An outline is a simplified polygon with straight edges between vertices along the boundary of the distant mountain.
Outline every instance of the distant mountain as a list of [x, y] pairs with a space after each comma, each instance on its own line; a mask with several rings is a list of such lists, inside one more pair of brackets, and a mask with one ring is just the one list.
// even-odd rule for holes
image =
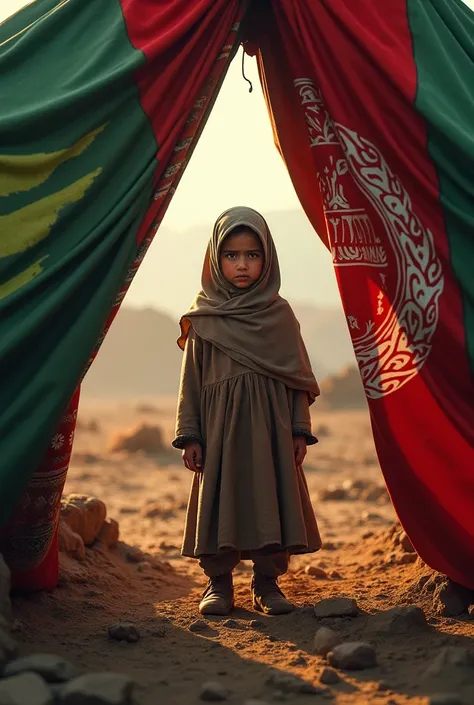
[[355, 366], [349, 366], [337, 374], [326, 378], [321, 385], [321, 401], [327, 408], [336, 409], [365, 409], [367, 406], [367, 402], [360, 376], [359, 369]]
[[[151, 308], [137, 309], [122, 306], [95, 360], [84, 381], [82, 393], [89, 397], [106, 398], [140, 397], [164, 395], [173, 395], [177, 392], [182, 358], [182, 354], [177, 346], [178, 328], [177, 321], [161, 311]], [[301, 323], [302, 331], [316, 376], [320, 381], [328, 375], [335, 374], [343, 367], [355, 362], [344, 316], [341, 309], [319, 309], [307, 304], [295, 304], [294, 310]]]
[[342, 368], [356, 364], [354, 353], [345, 317], [341, 309], [323, 308], [316, 308], [309, 304], [297, 304], [293, 305], [294, 311], [301, 325], [302, 334], [306, 343], [316, 377], [321, 380], [329, 375], [338, 373]]
[[90, 397], [104, 398], [144, 397], [162, 395], [173, 395], [177, 392], [182, 356], [176, 342], [178, 335], [178, 326], [168, 315], [150, 308], [140, 310], [122, 307], [113, 323], [103, 344], [83, 383], [83, 394]]

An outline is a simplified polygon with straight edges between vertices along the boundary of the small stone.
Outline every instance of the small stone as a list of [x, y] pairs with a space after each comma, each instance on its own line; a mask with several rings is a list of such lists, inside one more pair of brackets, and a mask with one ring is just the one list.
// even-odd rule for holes
[[371, 522], [379, 522], [383, 520], [383, 518], [380, 514], [376, 512], [364, 511], [361, 515], [361, 519], [364, 523], [368, 521]]
[[385, 692], [390, 690], [390, 688], [386, 682], [382, 681], [380, 681], [377, 686], [377, 690], [380, 692]]
[[143, 573], [150, 573], [153, 568], [152, 564], [148, 561], [141, 561], [141, 562], [137, 564], [137, 568], [138, 572]]
[[64, 686], [61, 693], [61, 705], [133, 705], [133, 698], [134, 682], [127, 676], [121, 674], [107, 673], [93, 673], [82, 676], [71, 681]]
[[399, 539], [399, 543], [400, 545], [406, 553], [415, 553], [415, 550], [407, 534], [404, 531], [400, 534]]
[[271, 674], [267, 681], [266, 680], [267, 685], [274, 687], [278, 691], [288, 694], [310, 694], [314, 695], [324, 693], [323, 689], [316, 687], [300, 678], [292, 674], [278, 671]]
[[74, 532], [68, 524], [62, 519], [60, 519], [58, 533], [58, 550], [72, 558], [79, 561], [85, 561], [86, 551], [83, 539], [78, 533]]
[[266, 627], [265, 623], [260, 620], [253, 619], [252, 621], [251, 619], [248, 625], [250, 629], [262, 629]]
[[348, 499], [348, 492], [342, 487], [334, 485], [330, 485], [319, 493], [319, 497], [321, 501], [339, 501]]
[[128, 547], [125, 554], [126, 560], [132, 563], [139, 563], [143, 561], [145, 557], [143, 553], [139, 547], [135, 546], [130, 546], [132, 547]]
[[341, 642], [340, 638], [334, 631], [326, 627], [322, 627], [316, 632], [313, 643], [313, 649], [315, 653], [322, 656], [326, 656], [336, 646]]
[[237, 621], [233, 619], [226, 619], [222, 624], [224, 627], [234, 629], [239, 627], [239, 625]]
[[325, 667], [321, 673], [319, 679], [322, 684], [327, 685], [334, 685], [340, 682], [340, 677], [336, 671], [331, 668]]
[[307, 662], [306, 658], [302, 655], [301, 654], [294, 657], [294, 658], [289, 661], [289, 665], [294, 667], [303, 666], [307, 666]]
[[452, 693], [441, 693], [437, 694], [433, 694], [428, 701], [428, 705], [464, 705], [464, 702], [459, 695]]
[[405, 565], [414, 563], [417, 561], [418, 557], [416, 553], [402, 553], [398, 558], [397, 563], [400, 565]]
[[189, 631], [194, 632], [202, 632], [208, 629], [209, 627], [208, 623], [206, 621], [202, 620], [197, 620], [193, 622], [192, 622], [189, 627]]
[[437, 615], [445, 617], [455, 617], [467, 612], [472, 600], [472, 591], [446, 578], [441, 578], [435, 586], [433, 598], [433, 602]]
[[425, 629], [428, 627], [425, 615], [422, 609], [416, 606], [410, 606], [406, 607], [397, 607], [372, 615], [368, 620], [365, 631], [372, 634], [401, 635], [407, 634], [414, 629]]
[[228, 690], [225, 686], [220, 683], [216, 682], [208, 682], [202, 685], [200, 695], [200, 699], [204, 701], [215, 702], [219, 702], [224, 701], [228, 699], [230, 694]]
[[3, 672], [3, 677], [12, 677], [27, 672], [35, 673], [49, 683], [65, 683], [79, 676], [79, 670], [72, 664], [68, 661], [56, 655], [47, 653], [39, 653], [17, 659], [8, 663]]
[[54, 697], [51, 690], [39, 676], [33, 673], [21, 673], [23, 674], [0, 680], [0, 702], [3, 705], [53, 705]]
[[117, 641], [125, 641], [129, 643], [136, 643], [140, 638], [140, 633], [135, 624], [128, 622], [122, 622], [109, 626], [108, 633], [110, 638]]
[[334, 542], [330, 541], [327, 541], [323, 543], [322, 548], [324, 550], [330, 551], [334, 551], [337, 550], [337, 546]]
[[339, 580], [343, 579], [343, 577], [338, 571], [334, 570], [330, 572], [329, 573], [329, 578], [333, 580]]
[[353, 617], [360, 613], [355, 599], [343, 597], [333, 597], [324, 599], [317, 603], [314, 608], [314, 613], [317, 618], [336, 617]]
[[119, 525], [117, 521], [113, 519], [107, 519], [99, 532], [97, 537], [97, 541], [101, 543], [107, 548], [113, 548], [117, 545], [119, 538]]
[[362, 534], [362, 539], [366, 540], [374, 536], [374, 532], [372, 531], [367, 531]]
[[338, 668], [348, 670], [362, 670], [371, 668], [377, 665], [377, 661], [375, 649], [369, 644], [362, 642], [349, 642], [337, 646], [328, 654], [327, 658], [329, 665]]
[[305, 573], [310, 576], [313, 577], [321, 579], [327, 579], [328, 575], [325, 570], [322, 569], [317, 566], [312, 565], [308, 565], [305, 569]]

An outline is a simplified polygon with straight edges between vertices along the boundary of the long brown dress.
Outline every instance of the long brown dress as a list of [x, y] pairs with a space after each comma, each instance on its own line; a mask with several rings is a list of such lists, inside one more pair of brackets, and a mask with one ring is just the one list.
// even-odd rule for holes
[[285, 550], [291, 553], [313, 552], [320, 548], [321, 541], [302, 468], [295, 465], [292, 435], [305, 435], [309, 445], [317, 441], [311, 433], [308, 392], [288, 389], [281, 381], [255, 371], [230, 357], [213, 344], [200, 338], [191, 327], [188, 333], [184, 354], [174, 447], [181, 448], [192, 439], [201, 443], [204, 449], [204, 471], [194, 476], [190, 494], [182, 552], [184, 556], [195, 557], [229, 551], [239, 551], [244, 559], [250, 557], [250, 552], [260, 551], [270, 553]]

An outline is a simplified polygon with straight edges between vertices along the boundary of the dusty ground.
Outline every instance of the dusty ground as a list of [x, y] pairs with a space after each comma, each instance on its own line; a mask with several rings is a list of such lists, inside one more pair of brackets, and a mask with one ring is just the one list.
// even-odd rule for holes
[[[310, 608], [322, 598], [338, 594], [356, 599], [362, 613], [355, 618], [322, 620], [346, 640], [368, 640], [376, 646], [379, 666], [359, 673], [341, 673], [342, 683], [329, 687], [324, 695], [289, 695], [288, 702], [395, 705], [427, 703], [430, 692], [461, 692], [465, 705], [474, 704], [474, 675], [463, 682], [467, 670], [445, 667], [438, 677], [424, 677], [425, 670], [445, 646], [473, 646], [474, 621], [443, 618], [434, 615], [431, 595], [417, 586], [423, 568], [419, 562], [404, 564], [389, 530], [396, 517], [380, 486], [382, 481], [373, 447], [367, 415], [363, 412], [327, 413], [314, 420], [321, 444], [309, 450], [306, 466], [308, 482], [325, 544], [320, 554], [295, 558], [281, 586], [299, 607], [292, 615], [276, 618], [262, 617], [251, 611], [249, 566], [243, 563], [236, 572], [238, 607], [229, 620], [215, 618], [202, 633], [188, 630], [197, 617], [197, 606], [204, 582], [195, 561], [179, 557], [179, 550], [190, 476], [181, 465], [179, 453], [171, 451], [154, 458], [111, 454], [107, 446], [115, 431], [142, 421], [160, 425], [166, 442], [172, 438], [174, 400], [161, 399], [148, 410], [136, 402], [110, 404], [82, 403], [74, 457], [65, 491], [93, 494], [107, 502], [108, 516], [119, 520], [121, 543], [113, 552], [91, 547], [84, 562], [62, 559], [61, 585], [54, 593], [14, 599], [17, 635], [24, 651], [48, 651], [62, 654], [86, 669], [128, 672], [138, 683], [137, 702], [142, 705], [198, 703], [201, 685], [208, 680], [221, 682], [231, 691], [230, 702], [286, 699], [273, 684], [266, 683], [274, 672], [290, 672], [317, 686], [325, 661], [312, 653], [313, 636], [320, 624]], [[415, 603], [424, 608], [429, 624], [424, 628], [415, 625], [376, 633], [371, 626], [370, 615], [395, 606]], [[136, 644], [108, 640], [108, 625], [121, 620], [134, 621], [142, 635]], [[305, 573], [309, 565], [340, 573], [337, 579], [319, 579]], [[99, 428], [91, 433], [86, 425], [96, 419]], [[255, 627], [249, 623], [256, 618], [262, 623]]]

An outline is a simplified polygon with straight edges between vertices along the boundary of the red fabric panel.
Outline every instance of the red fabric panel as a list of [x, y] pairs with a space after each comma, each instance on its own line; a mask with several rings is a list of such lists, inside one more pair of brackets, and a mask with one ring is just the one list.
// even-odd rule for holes
[[79, 387], [70, 402], [62, 418], [38, 469], [31, 478], [21, 497], [17, 507], [10, 520], [0, 531], [0, 549], [11, 571], [12, 588], [31, 592], [39, 590], [51, 590], [57, 585], [58, 575], [58, 523], [61, 499], [72, 452], [80, 392]]
[[[162, 179], [174, 150], [181, 141], [180, 136], [193, 107], [207, 85], [215, 84], [215, 80], [227, 67], [229, 57], [236, 39], [236, 31], [243, 12], [243, 4], [235, 0], [175, 0], [160, 5], [154, 0], [122, 0], [122, 9], [132, 45], [144, 52], [147, 62], [136, 74], [142, 105], [150, 120], [158, 145], [156, 183]], [[147, 213], [139, 233], [139, 243], [144, 238], [151, 224], [155, 221], [161, 205], [159, 200]], [[184, 152], [175, 169], [183, 168]]]
[[[378, 455], [396, 511], [419, 554], [429, 565], [468, 587], [474, 588], [474, 515], [472, 511], [474, 452], [474, 431], [470, 373], [465, 351], [460, 293], [452, 273], [435, 169], [426, 151], [426, 127], [414, 108], [417, 80], [405, 0], [376, 5], [370, 0], [318, 0], [281, 0], [268, 7], [264, 34], [260, 34], [260, 62], [266, 91], [283, 154], [306, 212], [324, 239], [318, 212], [322, 204], [340, 291], [368, 399]], [[306, 119], [306, 144], [301, 144], [301, 115]], [[313, 211], [307, 200], [312, 192]], [[287, 118], [299, 111], [293, 122]]]

